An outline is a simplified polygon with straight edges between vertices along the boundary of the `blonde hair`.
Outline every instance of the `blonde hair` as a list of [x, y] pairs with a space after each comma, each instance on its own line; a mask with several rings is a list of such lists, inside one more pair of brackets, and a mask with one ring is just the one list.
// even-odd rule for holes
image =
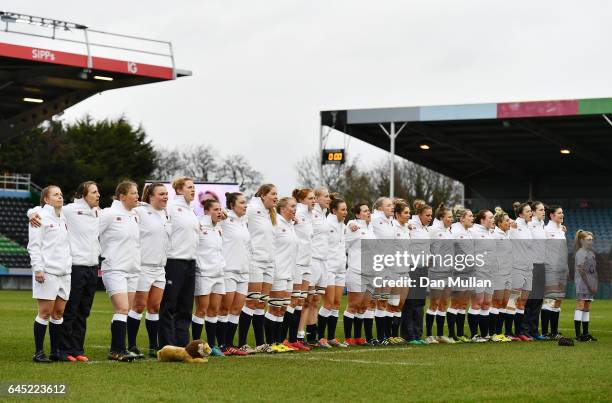
[[505, 219], [507, 216], [509, 219], [509, 216], [506, 212], [505, 213], [501, 207], [497, 206], [494, 211], [494, 221], [495, 225], [499, 227], [499, 226]]
[[320, 196], [326, 192], [330, 193], [329, 192], [328, 188], [324, 187], [321, 187], [314, 189], [315, 197], [319, 197]]
[[189, 181], [193, 182], [193, 179], [189, 177], [185, 176], [177, 176], [179, 177], [175, 177], [172, 181], [172, 186], [176, 193], [178, 194], [178, 190], [182, 190], [185, 185], [185, 183]]
[[49, 195], [51, 191], [53, 188], [57, 188], [61, 190], [58, 185], [49, 185], [42, 189], [42, 190], [40, 198], [40, 206], [43, 207], [44, 207], [46, 203], [45, 200]]
[[[272, 189], [277, 187], [273, 184], [262, 184], [258, 189], [254, 196], [254, 197], [258, 197], [261, 198], [267, 195]], [[276, 214], [276, 210], [272, 207], [268, 209], [270, 216], [271, 221], [274, 226], [276, 226], [277, 220]]]
[[581, 247], [581, 241], [590, 235], [593, 239], [595, 237], [594, 236], [592, 232], [579, 229], [576, 233], [574, 241], [574, 253], [580, 249]]
[[452, 216], [452, 212], [450, 208], [446, 207], [444, 203], [440, 203], [437, 208], [435, 212], [435, 218], [441, 221], [443, 219], [447, 212], [450, 212]]
[[120, 200], [120, 195], [127, 195], [129, 191], [132, 186], [137, 188], [137, 184], [133, 181], [129, 180], [124, 180], [117, 185], [115, 192], [115, 196], [116, 200]]
[[290, 196], [286, 196], [288, 197], [282, 197], [277, 204], [276, 209], [277, 213], [281, 214], [280, 213], [282, 208], [286, 207], [291, 200], [292, 202], [292, 200], [297, 202], [295, 198]]
[[379, 197], [374, 203], [372, 207], [373, 210], [378, 210], [386, 200], [390, 200], [388, 197], [384, 196], [383, 197]]
[[433, 210], [431, 206], [427, 205], [427, 204], [424, 200], [420, 199], [416, 199], [413, 203], [414, 210], [416, 215], [420, 215], [423, 211], [428, 210]]
[[471, 212], [472, 211], [468, 209], [463, 207], [458, 207], [455, 212], [456, 216], [456, 219], [459, 220], [465, 217], [468, 213], [469, 212]]

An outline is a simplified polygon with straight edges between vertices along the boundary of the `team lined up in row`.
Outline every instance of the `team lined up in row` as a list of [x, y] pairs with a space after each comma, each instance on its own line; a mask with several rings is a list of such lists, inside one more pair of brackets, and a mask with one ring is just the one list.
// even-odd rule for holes
[[[359, 203], [352, 208], [355, 219], [344, 224], [349, 211], [345, 202], [330, 195], [327, 189], [296, 189], [291, 197], [279, 198], [275, 185], [262, 185], [249, 203], [241, 193], [227, 193], [225, 210], [216, 199], [203, 201], [204, 215], [197, 217], [190, 206], [196, 194], [192, 179], [180, 176], [171, 183], [177, 195], [171, 202], [163, 183], [147, 185], [140, 203], [136, 184], [128, 181], [118, 184], [112, 207], [100, 211], [97, 184], [85, 181], [77, 190], [74, 203], [64, 206], [60, 188], [48, 185], [41, 194], [41, 207], [30, 210], [30, 241], [28, 246], [34, 274], [33, 295], [40, 307], [34, 325], [36, 362], [49, 362], [42, 348], [48, 324], [51, 344], [51, 360], [88, 361], [84, 348], [86, 326], [96, 286], [98, 262], [101, 255], [102, 279], [114, 309], [109, 360], [129, 361], [144, 356], [135, 344], [144, 309], [151, 356], [164, 345], [185, 346], [191, 338], [200, 339], [204, 326], [213, 355], [243, 355], [258, 352], [281, 352], [310, 349], [311, 344], [321, 347], [407, 343], [415, 344], [464, 341], [509, 341], [508, 334], [523, 340], [539, 335], [536, 315], [535, 331], [523, 318], [534, 270], [545, 263], [545, 251], [519, 250], [509, 239], [544, 239], [549, 235], [565, 238], [561, 207], [550, 208], [549, 223], [545, 228], [543, 203], [518, 205], [516, 223], [502, 212], [479, 211], [475, 217], [467, 208], [456, 211], [457, 223], [453, 224], [453, 212], [441, 205], [431, 226], [433, 209], [421, 201], [415, 201], [413, 216], [406, 201], [378, 198], [371, 213], [367, 204]], [[425, 264], [406, 275], [436, 279], [437, 286], [430, 287], [430, 303], [426, 320], [427, 340], [421, 340], [426, 288], [374, 289], [361, 268], [361, 239], [412, 239], [415, 245], [433, 252], [478, 253], [475, 237], [500, 240], [493, 243], [495, 262], [470, 274]], [[576, 258], [578, 283], [582, 298], [574, 316], [587, 338], [589, 301], [597, 289], [591, 233], [577, 233], [580, 250]], [[491, 287], [450, 287], [443, 279], [470, 275], [490, 280]], [[335, 336], [341, 299], [345, 285], [348, 292], [347, 308], [343, 315], [345, 341], [339, 342]], [[552, 333], [557, 333], [560, 296], [554, 304], [545, 306]], [[463, 329], [467, 306], [472, 339], [465, 338]], [[247, 335], [252, 324], [257, 347], [247, 345]], [[560, 275], [550, 285], [555, 289], [564, 289], [565, 281]], [[433, 322], [437, 323], [438, 337], [432, 337]], [[449, 327], [449, 337], [443, 335], [445, 320]], [[375, 321], [377, 338], [372, 335]]]

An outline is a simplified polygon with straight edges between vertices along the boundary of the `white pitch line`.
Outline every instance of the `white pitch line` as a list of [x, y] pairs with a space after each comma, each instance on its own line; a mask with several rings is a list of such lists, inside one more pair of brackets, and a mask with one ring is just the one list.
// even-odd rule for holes
[[321, 354], [317, 357], [311, 356], [305, 357], [301, 355], [292, 355], [288, 354], [278, 355], [274, 354], [271, 358], [284, 359], [306, 360], [309, 361], [325, 361], [345, 363], [352, 363], [370, 365], [396, 365], [419, 366], [429, 366], [433, 364], [429, 363], [418, 363], [402, 361], [395, 362], [389, 361], [372, 360], [354, 359], [345, 359], [324, 357], [328, 354]]
[[[604, 330], [592, 329], [590, 330], [594, 333], [612, 333], [612, 331], [610, 330]], [[570, 328], [559, 328], [560, 330], [573, 331], [576, 329]]]

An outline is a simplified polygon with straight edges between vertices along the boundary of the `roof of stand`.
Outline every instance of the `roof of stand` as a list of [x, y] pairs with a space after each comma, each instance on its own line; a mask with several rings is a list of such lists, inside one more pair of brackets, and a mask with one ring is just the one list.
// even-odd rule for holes
[[321, 124], [329, 126], [382, 149], [389, 150], [390, 142], [380, 125], [389, 131], [390, 122], [395, 122], [396, 131], [405, 124], [403, 131], [396, 137], [396, 154], [453, 178], [465, 182], [494, 174], [503, 177], [523, 176], [537, 170], [540, 175], [555, 174], [578, 175], [609, 175], [612, 171], [612, 164], [608, 158], [612, 153], [612, 98], [497, 103], [325, 111], [321, 112]]
[[[1, 21], [7, 28], [0, 31], [0, 141], [7, 139], [33, 127], [92, 95], [108, 90], [172, 80], [191, 75], [191, 71], [175, 69], [171, 43], [167, 42], [92, 30], [82, 25], [67, 22], [0, 11]], [[107, 42], [102, 41], [92, 42], [86, 34], [84, 40], [76, 40], [65, 35], [83, 33], [104, 38]], [[80, 53], [57, 50], [58, 46], [76, 46], [84, 51]], [[130, 48], [116, 44], [117, 40], [130, 41], [135, 44]], [[152, 44], [165, 49], [155, 52], [146, 49]], [[119, 53], [126, 58], [101, 57], [101, 54], [115, 55]], [[160, 64], [142, 63], [147, 57], [153, 60], [159, 60]], [[40, 47], [41, 42], [48, 46]], [[17, 24], [19, 29], [13, 29]]]

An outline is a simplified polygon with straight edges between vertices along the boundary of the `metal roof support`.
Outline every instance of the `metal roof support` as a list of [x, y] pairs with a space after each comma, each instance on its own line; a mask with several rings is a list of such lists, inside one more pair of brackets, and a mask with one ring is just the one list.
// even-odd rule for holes
[[395, 122], [390, 122], [390, 131], [387, 131], [383, 124], [379, 124], [379, 126], [383, 131], [390, 139], [390, 159], [389, 163], [390, 175], [390, 190], [389, 197], [394, 198], [394, 170], [395, 148], [395, 140], [397, 136], [401, 133], [406, 126], [408, 122], [404, 122], [402, 126], [396, 132], [395, 126]]
[[547, 129], [540, 127], [536, 124], [530, 122], [523, 121], [512, 124], [516, 127], [519, 127], [531, 133], [556, 145], [561, 148], [568, 147], [575, 156], [591, 163], [595, 164], [606, 171], [610, 171], [612, 167], [609, 162], [609, 161], [594, 152], [588, 151], [573, 143], [569, 142], [560, 136]]

